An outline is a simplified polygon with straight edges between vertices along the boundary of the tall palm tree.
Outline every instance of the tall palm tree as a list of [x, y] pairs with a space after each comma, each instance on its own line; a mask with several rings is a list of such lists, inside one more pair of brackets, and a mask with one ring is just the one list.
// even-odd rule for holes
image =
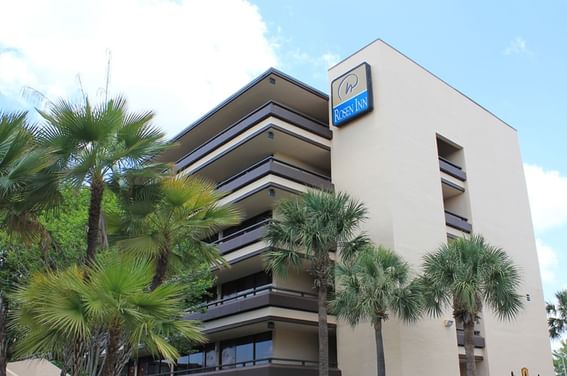
[[556, 304], [550, 303], [546, 303], [546, 310], [548, 314], [548, 320], [549, 334], [551, 338], [555, 339], [560, 337], [567, 329], [567, 290], [561, 290], [563, 291], [558, 291], [555, 295], [557, 302]]
[[272, 248], [265, 256], [266, 269], [285, 277], [289, 269], [303, 270], [305, 260], [308, 271], [314, 280], [314, 285], [318, 292], [319, 376], [327, 376], [329, 371], [328, 328], [327, 321], [327, 305], [328, 293], [334, 284], [334, 265], [329, 253], [339, 251], [343, 259], [349, 259], [368, 243], [367, 237], [363, 234], [358, 233], [359, 226], [366, 218], [367, 211], [363, 204], [356, 201], [344, 193], [333, 193], [317, 191], [310, 191], [298, 198], [280, 202], [276, 209], [273, 222], [269, 225], [266, 237]]
[[42, 130], [40, 140], [42, 144], [54, 148], [57, 152], [60, 168], [65, 170], [67, 180], [76, 185], [88, 184], [91, 192], [88, 220], [86, 262], [94, 262], [101, 226], [101, 207], [106, 182], [115, 174], [128, 170], [141, 168], [148, 165], [148, 161], [167, 147], [163, 133], [152, 125], [154, 114], [150, 111], [139, 113], [129, 113], [126, 100], [120, 96], [95, 106], [94, 107], [86, 97], [83, 103], [77, 104], [64, 100], [51, 105], [49, 111], [40, 113], [47, 122]]
[[150, 288], [155, 289], [163, 283], [168, 274], [182, 270], [194, 257], [210, 264], [223, 264], [224, 260], [219, 253], [215, 245], [207, 243], [203, 240], [217, 232], [223, 227], [238, 224], [240, 220], [239, 212], [231, 205], [220, 205], [219, 200], [222, 196], [216, 189], [214, 184], [196, 176], [171, 175], [161, 179], [142, 179], [134, 173], [133, 179], [122, 179], [121, 183], [115, 183], [123, 210], [122, 213], [108, 214], [110, 224], [123, 238], [116, 243], [119, 248], [154, 260], [155, 268]]
[[374, 327], [376, 344], [377, 370], [377, 376], [386, 376], [382, 324], [392, 314], [404, 321], [409, 322], [415, 321], [421, 316], [423, 305], [420, 283], [411, 279], [409, 265], [391, 250], [381, 247], [376, 248], [372, 246], [361, 252], [353, 259], [340, 264], [336, 266], [337, 287], [336, 298], [330, 302], [331, 310], [340, 318], [344, 319], [354, 326], [364, 319], [368, 319]]
[[22, 333], [16, 349], [19, 356], [36, 356], [55, 354], [63, 357], [66, 369], [72, 376], [85, 375], [93, 376], [97, 375], [112, 376], [120, 374], [130, 357], [141, 348], [153, 355], [159, 355], [173, 362], [180, 356], [176, 349], [166, 341], [171, 335], [180, 335], [191, 341], [200, 342], [203, 338], [195, 322], [184, 319], [184, 287], [176, 284], [166, 284], [152, 291], [146, 290], [154, 274], [151, 262], [139, 258], [126, 260], [114, 254], [108, 254], [88, 266], [74, 266], [62, 271], [53, 271], [33, 276], [29, 284], [19, 289], [14, 296], [20, 308], [14, 315], [14, 324]]
[[474, 332], [475, 324], [480, 320], [483, 306], [487, 306], [501, 319], [513, 319], [520, 311], [522, 307], [521, 295], [517, 292], [521, 281], [518, 268], [504, 250], [491, 245], [479, 234], [453, 240], [424, 257], [424, 272], [423, 279], [426, 305], [430, 313], [434, 315], [440, 315], [445, 307], [452, 306], [455, 321], [463, 325], [467, 376], [476, 376], [476, 369], [474, 353]]

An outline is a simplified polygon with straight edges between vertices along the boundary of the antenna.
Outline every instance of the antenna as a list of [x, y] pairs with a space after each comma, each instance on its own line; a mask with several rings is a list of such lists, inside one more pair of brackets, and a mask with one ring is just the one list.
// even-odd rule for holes
[[108, 100], [108, 96], [110, 80], [111, 62], [112, 54], [110, 49], [107, 49], [106, 54], [107, 52], [107, 67], [106, 76], [105, 95], [105, 104]]

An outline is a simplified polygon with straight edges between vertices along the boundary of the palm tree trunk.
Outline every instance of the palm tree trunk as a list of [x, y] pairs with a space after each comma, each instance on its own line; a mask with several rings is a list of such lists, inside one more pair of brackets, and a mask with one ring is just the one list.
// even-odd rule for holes
[[155, 272], [150, 286], [150, 290], [153, 291], [162, 284], [165, 278], [167, 272], [169, 261], [169, 256], [170, 254], [169, 249], [165, 248], [160, 252], [160, 254], [156, 262]]
[[327, 312], [327, 285], [322, 281], [318, 291], [318, 331], [319, 353], [319, 376], [329, 376], [329, 356], [328, 335]]
[[0, 376], [7, 376], [7, 350], [8, 346], [7, 333], [7, 306], [4, 298], [0, 292]]
[[115, 376], [115, 370], [117, 367], [117, 363], [119, 359], [120, 344], [121, 332], [120, 328], [116, 325], [113, 325], [109, 331], [109, 337], [108, 342], [105, 353], [105, 358], [103, 372], [103, 376]]
[[474, 320], [465, 320], [463, 326], [464, 324], [464, 345], [465, 349], [466, 369], [466, 376], [476, 376], [476, 368], [474, 352]]
[[103, 177], [98, 175], [93, 177], [91, 184], [91, 193], [88, 217], [87, 247], [86, 264], [91, 266], [95, 259], [99, 233], [99, 228], [102, 202], [104, 191], [104, 184]]
[[377, 372], [377, 376], [385, 376], [386, 374], [385, 365], [384, 348], [382, 330], [382, 319], [379, 319], [374, 325], [375, 334], [376, 350]]

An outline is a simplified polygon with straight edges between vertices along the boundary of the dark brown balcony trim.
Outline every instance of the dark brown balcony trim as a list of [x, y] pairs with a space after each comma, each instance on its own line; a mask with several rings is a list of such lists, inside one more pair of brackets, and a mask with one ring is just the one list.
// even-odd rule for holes
[[[473, 342], [475, 347], [478, 348], [484, 348], [485, 346], [485, 338], [477, 334], [475, 334], [473, 338]], [[457, 342], [459, 346], [464, 346], [464, 333], [461, 329], [457, 329]]]
[[209, 321], [237, 314], [270, 306], [297, 310], [309, 312], [317, 312], [318, 308], [316, 296], [308, 293], [269, 286], [265, 286], [240, 295], [238, 299], [232, 298], [226, 301], [221, 301], [209, 303], [207, 312], [195, 312], [188, 315], [187, 318], [192, 320]]
[[332, 190], [333, 186], [329, 177], [301, 168], [277, 159], [273, 157], [269, 157], [238, 173], [230, 178], [220, 182], [217, 186], [218, 190], [224, 193], [232, 192], [269, 174], [276, 175], [308, 186], [326, 190]]
[[[201, 370], [183, 370], [174, 372], [173, 376], [199, 375], [206, 376], [288, 376], [318, 376], [317, 362], [299, 360], [295, 359], [277, 358], [269, 358], [264, 360], [270, 364], [254, 365], [250, 365], [244, 366], [235, 364], [234, 368], [227, 368], [230, 366], [225, 366], [218, 370], [210, 370], [211, 368]], [[341, 371], [335, 367], [329, 369], [329, 376], [341, 376]], [[168, 376], [173, 374], [171, 372], [156, 374], [148, 376]], [[247, 363], [254, 363], [254, 361], [248, 361]]]
[[226, 237], [220, 239], [214, 242], [216, 244], [220, 254], [225, 255], [235, 250], [259, 241], [263, 239], [264, 237], [269, 220], [266, 220], [250, 226]]
[[446, 225], [457, 229], [467, 233], [471, 233], [472, 229], [472, 225], [468, 222], [467, 218], [458, 215], [450, 212], [449, 211], [445, 211], [445, 217]]
[[180, 159], [176, 163], [177, 169], [181, 170], [209, 153], [215, 149], [241, 134], [263, 120], [269, 117], [275, 117], [327, 139], [332, 139], [332, 133], [326, 124], [310, 118], [273, 101], [270, 101], [264, 105], [196, 148]]
[[451, 162], [439, 156], [439, 160], [440, 170], [443, 172], [448, 174], [453, 177], [462, 181], [466, 181], [466, 174], [462, 169], [462, 168]]
[[[269, 322], [278, 322], [290, 323], [300, 325], [318, 327], [318, 321], [311, 321], [291, 318], [287, 317], [279, 316], [267, 315], [269, 316], [260, 317], [244, 321], [241, 321], [230, 324], [209, 329], [203, 330], [203, 333], [208, 335], [234, 329], [236, 329], [260, 323]], [[328, 323], [328, 329], [335, 329], [337, 324]]]

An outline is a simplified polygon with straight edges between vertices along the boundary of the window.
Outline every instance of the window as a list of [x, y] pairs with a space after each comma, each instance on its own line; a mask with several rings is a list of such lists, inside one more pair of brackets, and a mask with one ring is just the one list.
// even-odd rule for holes
[[221, 288], [222, 292], [222, 298], [225, 299], [230, 298], [242, 293], [247, 292], [251, 292], [255, 288], [256, 288], [268, 285], [272, 283], [272, 276], [264, 271], [254, 274], [223, 284]]
[[221, 356], [222, 368], [228, 368], [243, 367], [267, 363], [267, 359], [272, 356], [272, 332], [268, 332], [257, 335], [240, 338], [235, 340], [227, 341], [221, 343]]

